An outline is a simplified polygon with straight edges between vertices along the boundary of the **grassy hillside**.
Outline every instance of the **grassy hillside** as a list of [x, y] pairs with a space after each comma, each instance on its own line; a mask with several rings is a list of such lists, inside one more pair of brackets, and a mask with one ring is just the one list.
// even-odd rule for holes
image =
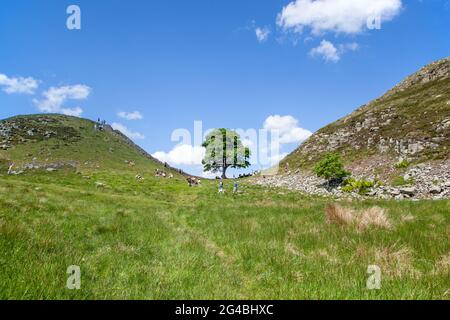
[[382, 163], [390, 167], [400, 158], [407, 159], [411, 162], [419, 162], [448, 159], [450, 146], [450, 57], [431, 64], [406, 79], [401, 83], [381, 97], [360, 108], [351, 114], [321, 129], [282, 162], [282, 168], [288, 164], [291, 169], [309, 169], [328, 152], [335, 152], [340, 153], [347, 164], [357, 162], [363, 167], [374, 167], [373, 163], [377, 163], [376, 169], [380, 170]]
[[[383, 210], [389, 226], [371, 225], [364, 230], [354, 223], [345, 224], [327, 219], [326, 206], [334, 200], [306, 196], [299, 193], [250, 185], [243, 182], [237, 195], [231, 194], [231, 182], [226, 186], [228, 193], [219, 197], [215, 181], [204, 181], [200, 187], [190, 188], [181, 175], [171, 179], [155, 178], [153, 170], [162, 166], [143, 155], [115, 132], [96, 132], [91, 121], [60, 116], [13, 117], [19, 129], [9, 136], [8, 148], [0, 153], [5, 165], [13, 161], [19, 166], [60, 161], [69, 164], [49, 172], [44, 167], [29, 169], [18, 175], [6, 175], [6, 168], [0, 169], [0, 299], [237, 299], [448, 299], [450, 295], [450, 228], [450, 201], [397, 202], [393, 201], [339, 202], [347, 210], [363, 210], [377, 206]], [[376, 264], [382, 269], [382, 289], [374, 291], [366, 289], [367, 266]], [[72, 291], [66, 288], [67, 268], [73, 265], [81, 267], [81, 290]], [[141, 174], [145, 180], [136, 181], [135, 174]], [[33, 135], [25, 134], [31, 127], [36, 129]], [[56, 133], [48, 138], [49, 127]], [[135, 161], [134, 167], [124, 161]]]
[[163, 169], [163, 164], [154, 159], [136, 146], [120, 132], [112, 130], [109, 126], [103, 131], [95, 130], [93, 121], [74, 117], [59, 115], [29, 115], [27, 116], [19, 116], [0, 121], [0, 143], [3, 147], [0, 151], [0, 170], [6, 171], [11, 163], [15, 164], [16, 171], [28, 167], [71, 167], [80, 172], [87, 174], [91, 171], [103, 171], [116, 170], [122, 172], [133, 172], [137, 174], [150, 173], [157, 169]]

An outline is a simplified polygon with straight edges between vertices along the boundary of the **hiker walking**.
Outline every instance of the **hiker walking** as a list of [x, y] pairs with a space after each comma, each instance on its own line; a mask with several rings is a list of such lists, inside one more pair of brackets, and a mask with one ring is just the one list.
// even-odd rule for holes
[[225, 192], [222, 178], [219, 183], [219, 194], [224, 194]]
[[234, 182], [233, 191], [233, 193], [237, 193], [238, 191], [238, 183], [236, 179]]
[[12, 170], [14, 166], [14, 163], [13, 163], [9, 166], [7, 174], [10, 175], [12, 174]]

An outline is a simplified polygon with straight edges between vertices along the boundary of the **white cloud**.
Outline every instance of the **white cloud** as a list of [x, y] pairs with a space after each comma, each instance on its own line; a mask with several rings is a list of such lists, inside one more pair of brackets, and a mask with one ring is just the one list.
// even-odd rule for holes
[[289, 153], [278, 153], [280, 154], [276, 154], [270, 157], [270, 163], [273, 165], [278, 163], [283, 160], [283, 159], [289, 155]]
[[299, 143], [304, 141], [309, 138], [312, 134], [310, 131], [299, 127], [298, 124], [298, 120], [293, 117], [289, 115], [286, 116], [274, 115], [267, 118], [264, 123], [264, 129], [271, 131], [277, 131], [279, 134], [279, 143], [282, 144]]
[[76, 107], [68, 108], [63, 106], [67, 100], [83, 100], [87, 99], [91, 92], [91, 88], [85, 85], [78, 84], [78, 85], [58, 87], [52, 87], [50, 88], [42, 94], [44, 98], [43, 100], [33, 99], [33, 101], [41, 112], [52, 113], [60, 113], [68, 115], [79, 116], [81, 115], [83, 111], [81, 107]]
[[116, 115], [118, 115], [118, 117], [128, 120], [139, 120], [143, 119], [143, 118], [142, 114], [138, 111], [133, 111], [135, 112], [120, 112]]
[[122, 124], [114, 122], [114, 123], [111, 124], [111, 127], [115, 130], [117, 130], [121, 132], [129, 138], [132, 139], [145, 139], [145, 136], [142, 134], [141, 133], [132, 131]]
[[317, 35], [326, 32], [353, 34], [361, 33], [367, 26], [367, 21], [376, 18], [382, 22], [391, 20], [401, 11], [402, 5], [402, 0], [295, 0], [287, 5], [278, 16], [277, 20], [277, 24], [286, 30], [289, 29], [299, 32], [303, 31], [305, 28], [309, 28], [313, 34]]
[[314, 57], [320, 57], [328, 62], [334, 62], [334, 63], [338, 62], [343, 54], [349, 51], [355, 51], [359, 49], [359, 45], [353, 41], [353, 43], [341, 44], [337, 47], [331, 42], [326, 40], [322, 40], [319, 46], [314, 48], [310, 50], [310, 55]]
[[342, 52], [351, 51], [355, 51], [359, 49], [359, 44], [354, 42], [353, 43], [341, 44], [340, 47], [340, 51]]
[[257, 39], [259, 42], [263, 42], [267, 40], [270, 34], [270, 31], [268, 27], [257, 27], [255, 30], [255, 32]]
[[313, 48], [310, 52], [311, 56], [316, 57], [318, 56], [323, 58], [325, 61], [330, 62], [338, 62], [340, 59], [340, 54], [334, 44], [326, 40], [322, 40], [319, 46], [315, 48]]
[[194, 166], [201, 165], [205, 154], [205, 148], [200, 146], [194, 146], [187, 144], [180, 144], [176, 146], [168, 153], [161, 151], [155, 152], [152, 156], [163, 162], [166, 162], [172, 165], [185, 165]]
[[214, 179], [219, 176], [220, 176], [220, 173], [207, 172], [203, 171], [201, 174], [202, 177], [206, 179]]
[[4, 74], [0, 74], [0, 86], [5, 93], [11, 94], [15, 93], [24, 94], [34, 94], [35, 90], [39, 87], [39, 81], [33, 78], [29, 77], [25, 78], [21, 77], [15, 78], [10, 78]]

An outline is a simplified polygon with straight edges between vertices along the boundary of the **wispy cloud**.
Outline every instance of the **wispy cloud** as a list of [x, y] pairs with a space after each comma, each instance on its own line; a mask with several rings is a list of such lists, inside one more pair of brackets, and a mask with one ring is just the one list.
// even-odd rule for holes
[[349, 51], [355, 51], [359, 49], [359, 44], [352, 42], [354, 43], [341, 44], [336, 47], [332, 42], [326, 40], [322, 40], [319, 46], [314, 48], [310, 50], [310, 55], [314, 57], [319, 57], [328, 62], [332, 62], [336, 63], [340, 60], [343, 54]]
[[120, 112], [117, 114], [118, 116], [119, 117], [126, 120], [139, 120], [143, 119], [143, 118], [142, 114], [138, 111], [133, 111], [135, 112]]
[[79, 116], [81, 115], [83, 111], [81, 107], [65, 107], [64, 105], [67, 100], [83, 100], [87, 99], [91, 92], [91, 88], [85, 85], [77, 84], [79, 85], [56, 87], [51, 87], [41, 95], [45, 98], [41, 100], [37, 99], [32, 100], [41, 112], [52, 113], [60, 113], [68, 115]]
[[0, 86], [5, 93], [12, 94], [16, 93], [19, 94], [33, 94], [38, 87], [40, 81], [35, 79], [31, 77], [9, 77], [4, 74], [0, 74]]
[[256, 37], [259, 42], [265, 42], [268, 38], [270, 34], [270, 29], [267, 27], [257, 27], [255, 30]]
[[121, 131], [122, 133], [131, 139], [135, 140], [136, 139], [145, 139], [145, 136], [141, 133], [133, 131], [129, 129], [124, 125], [123, 124], [114, 122], [114, 123], [111, 124], [111, 127], [115, 130]]

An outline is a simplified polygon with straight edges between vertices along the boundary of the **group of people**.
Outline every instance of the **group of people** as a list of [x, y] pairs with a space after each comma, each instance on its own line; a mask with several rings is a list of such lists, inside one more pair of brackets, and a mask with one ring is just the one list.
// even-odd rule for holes
[[166, 172], [158, 169], [155, 169], [155, 177], [159, 177], [172, 179], [175, 176], [171, 173], [167, 174]]
[[241, 178], [245, 178], [255, 176], [259, 174], [259, 172], [258, 171], [254, 171], [254, 172], [246, 174], [239, 174], [238, 178], [241, 179]]
[[101, 120], [99, 117], [98, 119], [94, 126], [95, 130], [103, 131], [104, 127], [105, 129], [106, 124], [106, 120]]
[[197, 186], [200, 185], [201, 181], [201, 180], [195, 177], [189, 177], [185, 180], [187, 180], [189, 187]]
[[[226, 190], [225, 191], [223, 179], [221, 179], [219, 183], [219, 188], [218, 193], [221, 194], [225, 194]], [[231, 192], [235, 193], [233, 194], [238, 193], [238, 184], [237, 180], [234, 180], [233, 185], [233, 191]]]

